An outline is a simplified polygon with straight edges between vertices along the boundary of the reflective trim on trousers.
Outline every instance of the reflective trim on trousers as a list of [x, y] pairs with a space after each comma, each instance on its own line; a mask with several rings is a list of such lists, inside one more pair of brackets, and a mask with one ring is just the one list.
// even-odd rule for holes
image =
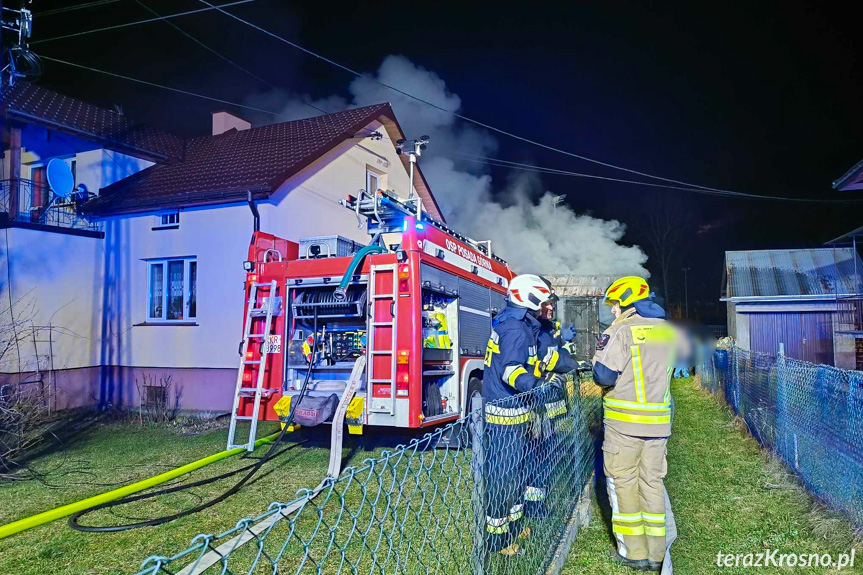
[[487, 531], [492, 534], [502, 534], [508, 532], [509, 517], [495, 518], [496, 517], [487, 516], [486, 519], [487, 527]]
[[645, 534], [645, 527], [641, 525], [637, 526], [625, 526], [613, 524], [613, 532], [623, 535], [636, 536]]
[[566, 413], [566, 404], [564, 400], [560, 400], [558, 401], [545, 404], [546, 414], [549, 418], [554, 418], [558, 416]]
[[523, 515], [523, 504], [516, 504], [511, 507], [509, 516], [508, 517], [509, 522], [514, 522], [519, 520]]
[[545, 501], [546, 493], [545, 489], [536, 487], [528, 486], [525, 492], [525, 500], [534, 502], [541, 501]]
[[613, 513], [612, 518], [612, 522], [638, 522], [642, 520], [642, 512], [637, 512], [635, 513]]
[[[614, 478], [608, 477], [606, 479], [610, 502], [613, 513], [619, 513], [619, 507]], [[621, 557], [627, 558], [628, 550], [625, 544], [624, 538], [621, 534], [615, 533], [615, 537], [618, 544], [618, 552]]]
[[644, 526], [644, 534], [648, 536], [663, 537], [666, 535], [666, 526], [658, 527], [648, 526]]

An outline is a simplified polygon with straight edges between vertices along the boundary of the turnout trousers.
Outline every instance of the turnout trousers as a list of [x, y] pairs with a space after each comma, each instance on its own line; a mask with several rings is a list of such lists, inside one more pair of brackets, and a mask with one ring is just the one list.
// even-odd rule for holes
[[558, 423], [567, 412], [567, 404], [564, 398], [564, 390], [549, 387], [537, 396], [543, 402], [531, 412], [532, 421], [526, 453], [527, 483], [525, 493], [525, 510], [528, 517], [544, 518], [549, 514], [546, 504], [552, 471], [555, 461], [561, 456], [557, 451], [560, 441], [557, 431]]
[[501, 551], [514, 543], [522, 528], [522, 519], [524, 515], [524, 497], [527, 478], [524, 459], [529, 427], [529, 413], [527, 407], [511, 408], [503, 408], [486, 405], [484, 448], [485, 452], [486, 511], [486, 548], [488, 552]]
[[619, 555], [632, 560], [646, 559], [662, 562], [666, 551], [666, 527], [664, 479], [667, 472], [666, 453], [667, 438], [634, 437], [622, 434], [606, 426], [603, 445], [604, 468], [610, 505], [612, 510], [612, 529], [617, 543]]

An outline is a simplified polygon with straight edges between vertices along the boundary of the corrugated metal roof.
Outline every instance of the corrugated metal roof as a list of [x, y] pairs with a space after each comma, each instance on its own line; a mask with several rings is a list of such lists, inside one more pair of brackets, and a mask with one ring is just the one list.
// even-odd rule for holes
[[605, 289], [619, 276], [609, 275], [544, 275], [544, 277], [550, 281], [554, 289], [555, 293], [559, 297], [588, 296], [599, 297], [604, 295]]
[[[761, 298], [767, 299], [813, 297], [824, 297], [863, 293], [863, 284], [860, 280], [863, 275], [863, 262], [852, 248], [823, 248], [817, 249], [739, 251], [725, 252], [726, 289], [723, 300], [746, 298], [754, 300]], [[855, 279], [855, 260], [858, 277]]]

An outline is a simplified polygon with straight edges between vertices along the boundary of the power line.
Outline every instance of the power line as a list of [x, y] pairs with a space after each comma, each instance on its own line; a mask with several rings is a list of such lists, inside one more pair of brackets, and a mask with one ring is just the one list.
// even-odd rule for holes
[[191, 34], [187, 32], [171, 21], [163, 17], [155, 10], [150, 7], [140, 0], [134, 0], [137, 4], [177, 31], [203, 48], [246, 74], [271, 88], [276, 88], [273, 84], [253, 73], [217, 51], [206, 44]]
[[676, 186], [601, 176], [508, 161], [489, 157], [461, 155], [442, 155], [451, 159], [464, 160], [497, 167], [554, 175], [586, 178], [651, 187], [677, 190], [710, 195], [751, 199], [814, 203], [829, 203], [850, 204], [863, 202], [863, 200], [846, 200], [807, 198], [798, 198], [762, 195], [737, 192], [725, 192], [694, 189], [686, 187]]
[[737, 193], [730, 190], [708, 187], [677, 180], [666, 178], [608, 163], [571, 152], [530, 139], [496, 127], [450, 110], [388, 84], [377, 79], [363, 74], [313, 51], [224, 10], [228, 5], [215, 6], [206, 0], [198, 0], [202, 3], [240, 22], [312, 56], [358, 77], [363, 77], [383, 87], [390, 89], [407, 97], [463, 120], [492, 131], [532, 145], [606, 167], [654, 179], [699, 189], [722, 193]]
[[91, 34], [99, 32], [118, 29], [126, 27], [149, 23], [205, 12], [224, 7], [228, 7], [245, 4], [257, 1], [258, 0], [237, 0], [218, 6], [214, 6], [182, 12], [156, 18], [152, 18], [131, 22], [73, 33], [45, 39], [28, 42], [32, 45]]
[[213, 97], [160, 84], [94, 68], [75, 63], [46, 56], [41, 56], [42, 59], [106, 75], [131, 81], [146, 85], [208, 100], [216, 102], [230, 105], [278, 116], [281, 115], [277, 112]]
[[[200, 46], [236, 68], [255, 79], [265, 84], [272, 89], [276, 89], [276, 86], [220, 53], [203, 42], [174, 23], [166, 19], [153, 9], [148, 6], [141, 0], [135, 0], [136, 3], [194, 42]], [[328, 114], [329, 112], [309, 102], [303, 101], [304, 104], [324, 114]]]
[[68, 12], [97, 6], [119, 2], [120, 0], [95, 0], [95, 1], [49, 10], [35, 13], [35, 16], [45, 16]]

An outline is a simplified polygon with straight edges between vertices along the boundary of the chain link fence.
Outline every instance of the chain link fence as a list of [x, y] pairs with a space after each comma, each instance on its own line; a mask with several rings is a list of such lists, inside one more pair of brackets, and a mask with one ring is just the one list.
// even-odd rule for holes
[[835, 508], [844, 511], [859, 526], [863, 526], [863, 372], [836, 368], [764, 353], [742, 350], [736, 347], [730, 350], [700, 349], [698, 371], [703, 387], [722, 397], [732, 410], [744, 420], [749, 431], [760, 443], [774, 452], [796, 473], [811, 492]]
[[476, 403], [467, 417], [346, 470], [336, 479], [325, 480], [315, 489], [301, 490], [292, 502], [273, 502], [264, 514], [239, 520], [234, 528], [219, 534], [199, 534], [188, 548], [171, 556], [148, 556], [137, 575], [248, 574], [442, 574], [446, 573], [531, 574], [559, 572], [579, 525], [587, 521], [589, 483], [594, 467], [594, 440], [601, 424], [601, 400], [592, 383], [581, 384], [571, 376], [557, 386], [548, 385], [502, 402]]

